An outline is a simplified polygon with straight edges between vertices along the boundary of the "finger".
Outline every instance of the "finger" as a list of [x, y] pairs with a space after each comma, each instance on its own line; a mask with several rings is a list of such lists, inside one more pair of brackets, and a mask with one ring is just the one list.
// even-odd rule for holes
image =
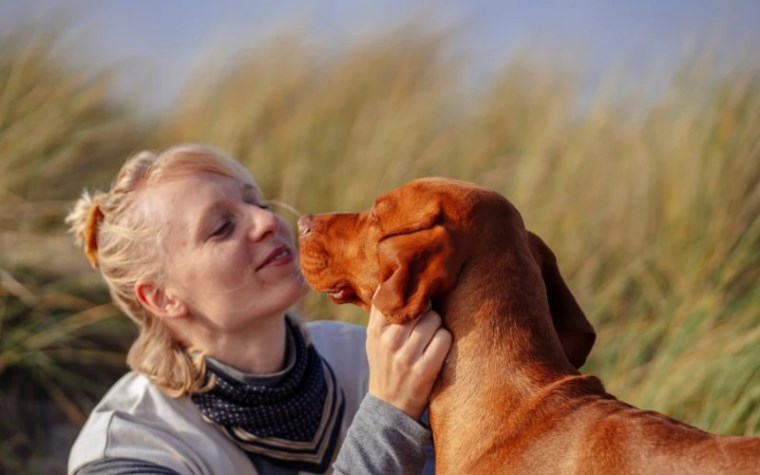
[[419, 361], [437, 374], [440, 370], [451, 348], [453, 339], [451, 333], [441, 326], [434, 334]]
[[369, 316], [367, 328], [368, 328], [368, 332], [371, 331], [377, 333], [381, 333], [384, 329], [390, 325], [390, 324], [380, 310], [373, 306], [371, 306]]
[[408, 351], [410, 346], [410, 336], [416, 326], [417, 322], [416, 320], [401, 324], [396, 324], [392, 323], [385, 326], [380, 329], [380, 338], [386, 348], [393, 351], [402, 350], [402, 348], [404, 353], [413, 354], [414, 352]]
[[388, 322], [385, 316], [376, 307], [371, 307], [370, 314], [370, 318], [367, 329], [368, 340], [368, 344], [374, 345], [378, 344], [382, 347], [392, 351], [398, 350], [406, 345], [410, 334], [415, 324], [414, 322], [409, 322], [405, 324], [395, 324]]
[[[379, 331], [386, 327], [390, 325], [390, 323], [383, 313], [373, 305], [371, 305], [369, 319], [368, 324], [368, 328], [372, 326], [374, 330], [378, 330]], [[374, 300], [374, 296], [376, 295], [380, 288], [378, 285], [373, 295], [372, 300]]]
[[410, 348], [415, 354], [420, 355], [424, 352], [437, 330], [441, 327], [442, 323], [440, 315], [430, 309], [420, 317], [410, 334], [408, 344]]
[[429, 311], [424, 314], [413, 322], [403, 325], [396, 325], [392, 328], [387, 329], [385, 336], [390, 345], [398, 351], [397, 355], [401, 361], [414, 362], [420, 359], [427, 346], [428, 346], [435, 333], [441, 327], [441, 318], [435, 311]]

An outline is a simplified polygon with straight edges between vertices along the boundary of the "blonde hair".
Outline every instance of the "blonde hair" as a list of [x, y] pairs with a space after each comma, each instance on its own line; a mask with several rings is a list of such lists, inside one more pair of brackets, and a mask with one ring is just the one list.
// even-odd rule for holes
[[143, 151], [128, 158], [107, 192], [96, 192], [92, 195], [85, 190], [66, 219], [78, 243], [82, 245], [90, 264], [99, 270], [108, 287], [113, 302], [137, 324], [140, 331], [127, 356], [127, 363], [132, 369], [143, 373], [169, 396], [177, 397], [207, 390], [212, 381], [206, 381], [206, 369], [203, 354], [176, 340], [161, 319], [153, 315], [142, 306], [136, 297], [134, 287], [138, 279], [147, 279], [161, 283], [164, 276], [158, 252], [162, 231], [158, 225], [146, 219], [136, 202], [139, 190], [147, 185], [169, 178], [201, 172], [208, 172], [230, 177], [257, 188], [253, 178], [239, 162], [212, 148], [196, 144], [180, 144], [159, 153]]

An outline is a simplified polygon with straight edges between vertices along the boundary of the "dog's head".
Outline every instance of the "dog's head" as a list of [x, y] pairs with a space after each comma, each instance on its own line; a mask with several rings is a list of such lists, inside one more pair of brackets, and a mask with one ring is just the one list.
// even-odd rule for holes
[[568, 358], [577, 368], [583, 364], [595, 338], [593, 329], [560, 276], [554, 255], [541, 239], [526, 230], [518, 212], [503, 196], [470, 183], [440, 178], [426, 178], [412, 181], [378, 198], [372, 209], [357, 213], [334, 213], [304, 216], [299, 221], [300, 262], [303, 275], [313, 289], [327, 293], [335, 303], [353, 303], [367, 310], [373, 304], [390, 320], [397, 323], [409, 321], [423, 313], [432, 301], [444, 297], [455, 286], [462, 267], [479, 258], [487, 260], [486, 252], [498, 252], [524, 256], [527, 263], [534, 266], [526, 276], [541, 276], [553, 323]]

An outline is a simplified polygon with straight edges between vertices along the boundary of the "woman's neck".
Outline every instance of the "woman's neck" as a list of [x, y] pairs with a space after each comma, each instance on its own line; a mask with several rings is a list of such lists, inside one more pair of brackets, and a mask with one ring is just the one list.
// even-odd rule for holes
[[207, 355], [242, 372], [251, 374], [260, 375], [275, 373], [283, 368], [286, 350], [286, 327], [284, 314], [258, 319], [251, 325], [245, 329], [208, 335], [204, 349]]

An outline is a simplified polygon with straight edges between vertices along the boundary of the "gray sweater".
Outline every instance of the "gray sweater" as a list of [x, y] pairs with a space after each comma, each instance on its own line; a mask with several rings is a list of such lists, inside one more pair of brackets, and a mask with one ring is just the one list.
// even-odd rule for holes
[[[172, 399], [165, 396], [142, 375], [130, 373], [116, 384], [95, 408], [72, 449], [69, 464], [69, 473], [78, 475], [101, 474], [227, 474], [296, 475], [294, 470], [281, 468], [260, 457], [247, 455], [212, 425], [205, 422], [189, 398]], [[341, 438], [343, 442], [333, 463], [333, 474], [413, 474], [432, 473], [431, 434], [425, 425], [413, 420], [394, 407], [367, 394], [367, 372], [364, 328], [335, 322], [312, 322], [306, 324], [307, 331], [316, 349], [331, 365], [346, 396], [346, 411]]]

